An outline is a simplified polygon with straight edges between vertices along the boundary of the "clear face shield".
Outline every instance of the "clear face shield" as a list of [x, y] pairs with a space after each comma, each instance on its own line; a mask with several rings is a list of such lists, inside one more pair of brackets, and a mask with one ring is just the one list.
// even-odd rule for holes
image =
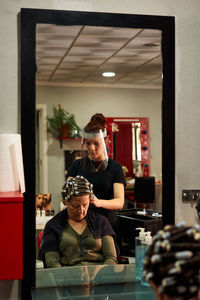
[[107, 138], [107, 134], [106, 130], [102, 131], [100, 128], [99, 132], [92, 132], [88, 133], [84, 131], [82, 135], [81, 150], [80, 154], [83, 159], [83, 168], [84, 166], [86, 172], [102, 172], [107, 168], [108, 162], [108, 157], [105, 138], [106, 140]]

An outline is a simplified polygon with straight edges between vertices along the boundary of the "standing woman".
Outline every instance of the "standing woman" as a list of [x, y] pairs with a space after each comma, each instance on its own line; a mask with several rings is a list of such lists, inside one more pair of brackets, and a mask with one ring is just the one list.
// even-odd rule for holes
[[108, 157], [107, 151], [108, 139], [106, 128], [106, 118], [100, 113], [92, 116], [91, 120], [84, 128], [82, 136], [82, 150], [86, 145], [87, 152], [87, 156], [84, 157], [73, 162], [66, 176], [71, 176], [82, 175], [93, 184], [94, 195], [90, 202], [90, 209], [107, 217], [116, 233], [118, 232], [117, 218], [115, 210], [122, 210], [124, 203], [124, 192], [125, 180], [121, 165], [120, 163]]

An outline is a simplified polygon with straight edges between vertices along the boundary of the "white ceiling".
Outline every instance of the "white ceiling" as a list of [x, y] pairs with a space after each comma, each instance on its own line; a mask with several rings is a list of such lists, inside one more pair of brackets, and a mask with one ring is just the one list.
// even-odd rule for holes
[[[161, 32], [157, 30], [108, 27], [80, 26], [60, 26], [49, 24], [38, 24], [36, 32], [36, 62], [37, 66], [36, 81], [37, 85], [82, 86], [117, 87], [136, 88], [134, 87], [161, 89], [162, 85], [162, 67], [161, 44]], [[117, 75], [113, 78], [106, 78], [101, 75], [106, 71], [113, 71]]]

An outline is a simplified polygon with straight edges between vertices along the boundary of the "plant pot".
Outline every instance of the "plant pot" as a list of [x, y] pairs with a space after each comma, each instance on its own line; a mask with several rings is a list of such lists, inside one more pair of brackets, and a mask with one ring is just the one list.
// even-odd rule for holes
[[67, 124], [63, 124], [60, 129], [59, 131], [59, 135], [60, 137], [69, 138], [71, 137], [71, 125]]

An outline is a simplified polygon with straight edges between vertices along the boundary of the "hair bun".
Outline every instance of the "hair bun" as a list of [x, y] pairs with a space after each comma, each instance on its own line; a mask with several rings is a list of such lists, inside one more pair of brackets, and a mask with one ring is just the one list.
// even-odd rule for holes
[[106, 127], [106, 120], [103, 114], [99, 113], [97, 113], [93, 115], [90, 121], [90, 122], [94, 122], [98, 123], [101, 127]]
[[107, 126], [106, 126], [107, 124], [106, 119], [103, 114], [99, 113], [95, 113], [97, 114], [94, 114], [91, 118], [90, 122], [84, 127], [84, 131], [89, 133], [92, 132], [99, 132], [100, 128], [103, 132], [105, 130]]

